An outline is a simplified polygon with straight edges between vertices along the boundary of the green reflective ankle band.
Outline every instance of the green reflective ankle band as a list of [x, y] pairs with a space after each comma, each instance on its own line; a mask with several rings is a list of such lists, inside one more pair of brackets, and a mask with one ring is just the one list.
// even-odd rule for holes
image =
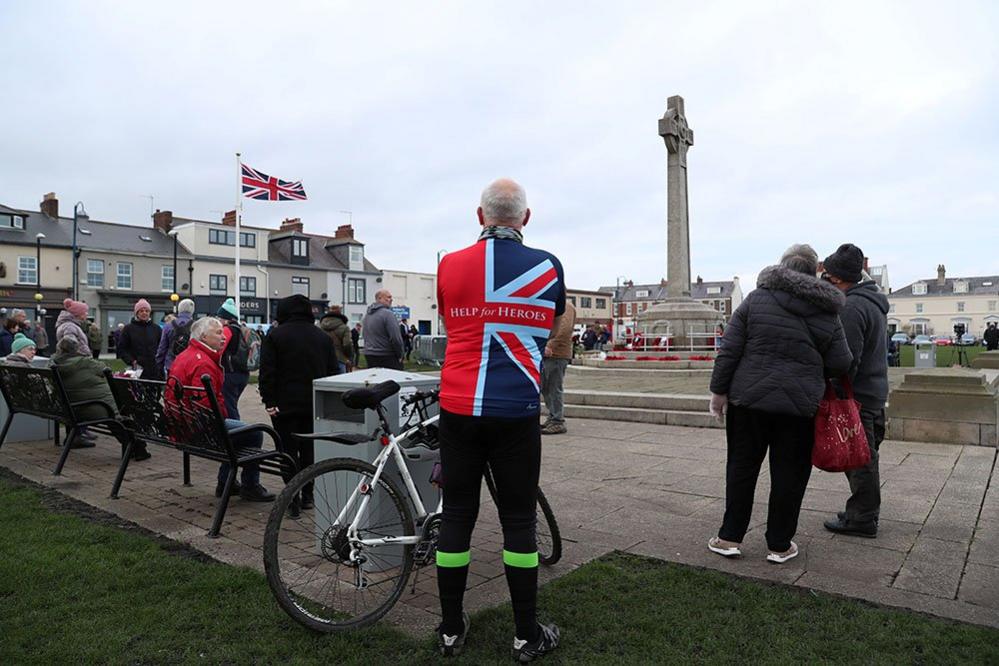
[[514, 567], [523, 568], [534, 568], [538, 567], [539, 561], [539, 557], [537, 552], [529, 553], [516, 553], [503, 549], [503, 558], [504, 564]]
[[468, 566], [470, 562], [470, 551], [466, 551], [459, 553], [449, 553], [438, 550], [436, 554], [436, 564], [441, 567], [454, 568]]

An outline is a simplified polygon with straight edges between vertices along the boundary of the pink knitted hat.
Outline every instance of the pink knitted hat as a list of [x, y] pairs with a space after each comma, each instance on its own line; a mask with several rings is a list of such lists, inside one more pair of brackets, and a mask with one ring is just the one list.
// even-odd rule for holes
[[151, 310], [151, 306], [147, 300], [141, 297], [135, 304], [133, 308], [133, 313], [137, 314], [139, 310], [143, 308]]
[[87, 316], [90, 307], [84, 302], [76, 301], [70, 298], [66, 298], [63, 302], [64, 309], [70, 312], [75, 318], [82, 318]]

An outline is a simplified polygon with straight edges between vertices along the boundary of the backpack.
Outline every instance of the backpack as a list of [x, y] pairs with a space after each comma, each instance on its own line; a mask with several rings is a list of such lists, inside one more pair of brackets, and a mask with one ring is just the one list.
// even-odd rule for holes
[[237, 347], [233, 352], [230, 358], [230, 364], [234, 372], [250, 372], [258, 370], [260, 366], [260, 359], [261, 337], [257, 331], [241, 324]]
[[193, 323], [193, 318], [185, 324], [180, 326], [173, 325], [173, 338], [170, 350], [171, 355], [175, 358], [181, 354], [189, 345], [191, 333], [191, 327]]

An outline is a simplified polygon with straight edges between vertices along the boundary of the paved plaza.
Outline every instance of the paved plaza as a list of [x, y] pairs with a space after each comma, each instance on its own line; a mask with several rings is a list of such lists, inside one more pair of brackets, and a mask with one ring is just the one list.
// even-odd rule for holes
[[[721, 430], [590, 420], [569, 420], [569, 434], [545, 438], [541, 483], [553, 506], [565, 541], [563, 561], [551, 568], [542, 567], [542, 582], [557, 577], [604, 553], [617, 550], [863, 599], [999, 628], [999, 482], [995, 479], [996, 449], [980, 447], [888, 441], [881, 448], [883, 506], [878, 539], [871, 540], [833, 535], [822, 528], [822, 521], [843, 507], [848, 492], [843, 475], [813, 472], [796, 538], [803, 555], [782, 566], [767, 564], [764, 538], [768, 474], [762, 474], [752, 523], [740, 560], [726, 560], [708, 552], [704, 544], [719, 526], [724, 506], [725, 437]], [[220, 539], [206, 538], [214, 507], [215, 465], [192, 459], [192, 487], [181, 485], [181, 454], [161, 447], [151, 447], [152, 460], [131, 464], [118, 501], [108, 498], [120, 451], [117, 443], [103, 437], [94, 449], [72, 451], [62, 477], [50, 473], [59, 453], [50, 441], [13, 443], [0, 447], [0, 466], [227, 562], [262, 570], [261, 544], [269, 506], [232, 499]], [[486, 493], [474, 542], [467, 604], [472, 611], [508, 600], [500, 554], [502, 538], [495, 512]], [[432, 567], [422, 571], [412, 594], [408, 589], [388, 620], [410, 631], [426, 631], [437, 622], [436, 584]], [[254, 385], [248, 388], [240, 405], [245, 420], [265, 421]], [[265, 475], [264, 483], [276, 491], [281, 482]]]

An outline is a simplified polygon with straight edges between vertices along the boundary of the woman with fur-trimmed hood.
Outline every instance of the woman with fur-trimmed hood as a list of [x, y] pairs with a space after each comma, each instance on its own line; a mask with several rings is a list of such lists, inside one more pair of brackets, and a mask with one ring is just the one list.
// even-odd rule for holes
[[726, 470], [726, 508], [721, 530], [708, 544], [710, 550], [726, 557], [741, 556], [740, 546], [751, 518], [755, 488], [761, 465], [769, 449], [771, 484], [766, 538], [771, 562], [782, 563], [798, 555], [798, 549], [792, 538], [796, 531], [802, 500], [811, 472], [811, 454], [814, 441], [814, 418], [825, 389], [825, 377], [842, 375], [849, 370], [852, 358], [838, 314], [846, 301], [841, 291], [817, 278], [818, 256], [809, 245], [793, 245], [785, 252], [779, 265], [765, 268], [759, 275], [757, 289], [750, 293], [734, 313], [723, 335], [723, 344], [717, 356], [711, 380], [711, 413], [725, 419], [728, 451]]

